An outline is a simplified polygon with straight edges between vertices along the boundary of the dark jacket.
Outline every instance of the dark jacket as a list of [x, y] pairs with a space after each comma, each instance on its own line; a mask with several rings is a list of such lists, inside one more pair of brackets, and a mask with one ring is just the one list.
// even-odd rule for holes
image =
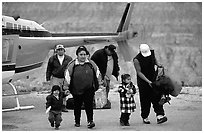
[[[122, 83], [119, 86], [118, 92], [120, 93], [120, 108], [122, 113], [129, 113], [134, 112], [134, 111], [136, 108], [136, 106], [134, 98], [134, 94], [136, 93], [136, 89], [132, 82], [131, 83], [126, 85]], [[127, 96], [127, 92], [128, 90], [132, 90], [133, 91], [130, 95], [129, 93], [130, 96]]]
[[46, 79], [48, 82], [51, 78], [51, 76], [53, 76], [59, 78], [64, 78], [64, 73], [66, 68], [68, 64], [72, 59], [70, 56], [66, 55], [65, 55], [62, 65], [60, 63], [57, 57], [57, 54], [56, 54], [51, 57], [50, 58], [48, 62], [46, 74]]
[[[95, 62], [99, 69], [101, 74], [102, 74], [102, 78], [103, 80], [106, 73], [107, 68], [108, 56], [105, 51], [105, 48], [97, 50], [92, 56], [91, 59], [92, 60]], [[118, 63], [118, 57], [116, 52], [115, 51], [112, 55], [113, 59], [113, 70], [112, 75], [114, 75], [118, 81], [119, 70], [120, 70]]]
[[98, 84], [98, 80], [96, 76], [97, 67], [95, 63], [91, 60], [89, 60], [82, 65], [80, 64], [76, 64], [76, 60], [73, 60], [68, 66], [67, 68], [69, 72], [70, 80], [70, 84], [69, 89], [71, 93], [71, 94], [78, 95], [84, 94], [85, 92], [89, 91], [90, 93], [93, 92], [93, 93], [98, 89], [98, 85], [96, 85], [96, 83]]
[[61, 111], [63, 103], [63, 98], [67, 96], [67, 95], [64, 94], [64, 92], [60, 92], [59, 95], [59, 99], [58, 99], [52, 94], [51, 94], [46, 97], [46, 102], [47, 100], [46, 105], [46, 109], [50, 106], [51, 106], [51, 110], [57, 111]]

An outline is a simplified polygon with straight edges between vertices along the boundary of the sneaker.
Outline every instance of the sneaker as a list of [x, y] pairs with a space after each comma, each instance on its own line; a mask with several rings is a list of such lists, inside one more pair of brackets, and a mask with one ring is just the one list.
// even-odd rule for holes
[[63, 112], [68, 112], [68, 109], [67, 108], [63, 108], [62, 111]]
[[87, 127], [90, 128], [96, 127], [95, 126], [95, 124], [92, 120], [90, 123], [89, 121]]
[[54, 127], [54, 123], [55, 122], [51, 123], [51, 127]]
[[80, 124], [76, 123], [75, 126], [76, 127], [80, 127]]
[[167, 121], [167, 117], [165, 116], [161, 117], [163, 118], [157, 118], [157, 124], [159, 124], [163, 123]]
[[143, 119], [143, 123], [146, 124], [150, 124], [150, 120], [148, 118], [144, 118], [146, 119]]
[[55, 129], [58, 130], [60, 125], [55, 125]]
[[120, 119], [120, 124], [121, 126], [125, 126], [125, 123], [121, 120]]
[[127, 122], [126, 124], [125, 122], [125, 126], [130, 126], [129, 122]]

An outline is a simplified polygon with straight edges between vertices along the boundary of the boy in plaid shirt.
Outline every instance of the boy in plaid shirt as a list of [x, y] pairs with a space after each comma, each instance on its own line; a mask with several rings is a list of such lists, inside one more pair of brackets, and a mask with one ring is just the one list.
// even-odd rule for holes
[[136, 94], [136, 89], [135, 87], [131, 81], [131, 76], [128, 74], [124, 74], [120, 76], [122, 77], [121, 78], [122, 82], [119, 87], [118, 91], [120, 94], [120, 107], [121, 111], [120, 124], [122, 126], [130, 126], [129, 122], [130, 114], [135, 111], [136, 107], [136, 105], [134, 99], [134, 94]]

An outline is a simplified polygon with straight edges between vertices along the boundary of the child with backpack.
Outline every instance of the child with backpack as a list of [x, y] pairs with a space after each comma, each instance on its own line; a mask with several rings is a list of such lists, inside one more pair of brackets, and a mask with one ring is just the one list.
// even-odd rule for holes
[[130, 116], [131, 113], [135, 111], [136, 107], [135, 101], [134, 100], [134, 96], [136, 93], [136, 89], [132, 82], [131, 81], [131, 76], [128, 74], [125, 74], [121, 75], [121, 78], [122, 82], [118, 88], [118, 92], [120, 93], [120, 110], [121, 108], [120, 124], [122, 126], [130, 126], [129, 122]]

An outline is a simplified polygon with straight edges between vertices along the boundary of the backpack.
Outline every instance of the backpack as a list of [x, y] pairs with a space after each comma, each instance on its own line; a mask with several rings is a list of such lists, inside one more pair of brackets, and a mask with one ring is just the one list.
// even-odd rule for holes
[[171, 93], [174, 89], [173, 83], [171, 79], [169, 79], [171, 78], [165, 75], [164, 67], [162, 66], [158, 67], [157, 66], [156, 74], [157, 72], [156, 81], [153, 82], [153, 88], [155, 88], [155, 92], [162, 94], [168, 95], [171, 94]]

